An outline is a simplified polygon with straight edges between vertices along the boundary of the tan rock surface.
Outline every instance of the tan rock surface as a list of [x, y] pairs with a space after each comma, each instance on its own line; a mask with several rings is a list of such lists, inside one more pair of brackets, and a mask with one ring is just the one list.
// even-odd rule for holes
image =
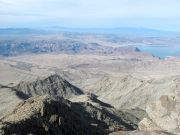
[[[179, 106], [180, 108], [180, 104], [179, 100], [180, 100], [179, 96], [179, 92], [177, 90], [177, 93], [169, 95], [164, 95], [158, 100], [148, 104], [147, 107], [146, 111], [149, 117], [151, 122], [148, 122], [151, 124], [149, 124], [143, 119], [139, 124], [139, 128], [142, 130], [154, 130], [159, 129], [177, 134], [180, 134], [180, 111]], [[157, 126], [152, 126], [152, 125], [156, 125]]]
[[174, 134], [166, 133], [168, 132], [158, 131], [121, 131], [113, 133], [109, 134], [111, 135], [172, 135]]

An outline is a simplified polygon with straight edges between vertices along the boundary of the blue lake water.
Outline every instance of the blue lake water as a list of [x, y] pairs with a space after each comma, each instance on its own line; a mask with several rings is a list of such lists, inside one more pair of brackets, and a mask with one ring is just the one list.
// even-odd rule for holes
[[169, 46], [155, 45], [140, 45], [135, 47], [139, 48], [142, 52], [147, 52], [153, 54], [153, 55], [161, 58], [165, 58], [169, 56], [180, 56], [180, 45]]

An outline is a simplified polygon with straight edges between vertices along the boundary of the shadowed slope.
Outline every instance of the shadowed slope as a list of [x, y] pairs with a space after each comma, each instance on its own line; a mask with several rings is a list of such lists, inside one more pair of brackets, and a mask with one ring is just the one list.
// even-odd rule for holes
[[23, 92], [25, 94], [30, 96], [28, 97], [40, 95], [45, 95], [45, 94], [53, 96], [61, 96], [67, 98], [69, 98], [78, 95], [83, 94], [83, 92], [78, 88], [74, 86], [60, 76], [56, 74], [54, 75], [52, 75], [44, 79], [37, 79], [36, 81], [30, 82], [22, 82], [18, 84], [18, 85], [14, 87], [15, 90], [19, 92]]
[[69, 101], [62, 98], [57, 97], [41, 96], [37, 96], [39, 97], [34, 97], [20, 103], [14, 110], [11, 114], [1, 119], [1, 125], [0, 123], [1, 130], [1, 134], [32, 134], [36, 135], [40, 134], [49, 135], [65, 135], [69, 134], [78, 135], [85, 135], [83, 134], [92, 135], [96, 134], [101, 135], [107, 134], [110, 132], [120, 130], [134, 130], [137, 125], [133, 124], [129, 119], [124, 119], [125, 115], [126, 114], [122, 114], [120, 118], [120, 116], [116, 116], [112, 113], [106, 110], [98, 108], [89, 103], [73, 103]]

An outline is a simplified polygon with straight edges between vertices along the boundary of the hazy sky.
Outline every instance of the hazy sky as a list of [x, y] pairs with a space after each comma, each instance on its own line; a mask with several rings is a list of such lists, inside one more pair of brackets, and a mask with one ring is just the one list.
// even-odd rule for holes
[[51, 26], [74, 27], [144, 27], [157, 29], [178, 30], [180, 31], [180, 0], [0, 0], [0, 27], [38, 27]]

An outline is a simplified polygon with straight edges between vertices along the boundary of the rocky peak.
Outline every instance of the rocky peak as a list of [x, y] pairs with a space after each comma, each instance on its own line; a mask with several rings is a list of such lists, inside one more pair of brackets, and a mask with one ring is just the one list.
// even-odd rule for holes
[[74, 96], [83, 94], [83, 93], [80, 89], [75, 86], [71, 84], [67, 81], [57, 74], [55, 74], [45, 78], [38, 78], [37, 80], [30, 82], [21, 82], [16, 86], [13, 88], [17, 91], [18, 91], [22, 92], [30, 97], [40, 95], [46, 95], [57, 96], [61, 96], [65, 98], [69, 98]]

